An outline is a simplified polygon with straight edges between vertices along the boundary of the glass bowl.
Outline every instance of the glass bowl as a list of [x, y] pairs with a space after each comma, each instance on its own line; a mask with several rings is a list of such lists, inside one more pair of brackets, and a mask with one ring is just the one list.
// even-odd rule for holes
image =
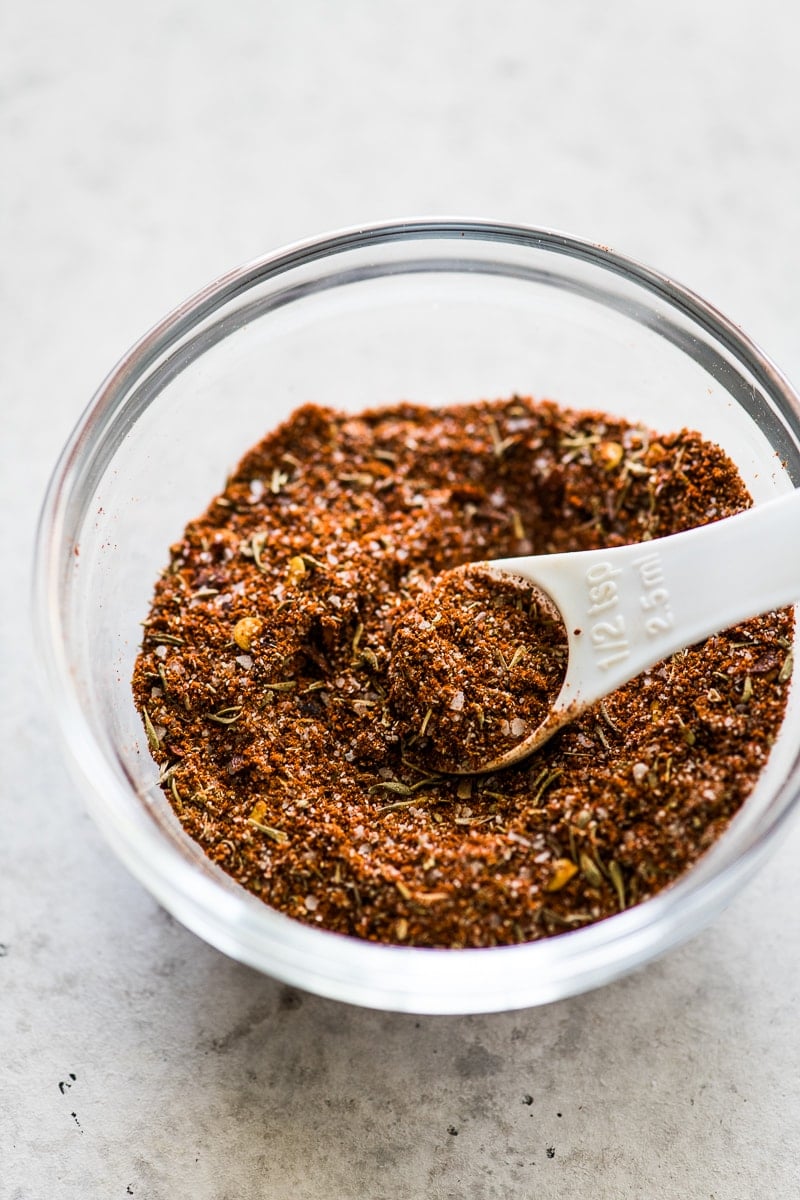
[[130, 679], [154, 582], [187, 520], [202, 511], [244, 451], [306, 400], [353, 410], [404, 400], [436, 404], [532, 393], [572, 407], [604, 410], [665, 432], [689, 426], [721, 445], [736, 462], [756, 502], [790, 488], [800, 480], [800, 402], [770, 361], [732, 323], [687, 289], [605, 248], [549, 231], [455, 220], [425, 220], [355, 229], [292, 246], [232, 271], [168, 315], [127, 354], [102, 384], [63, 451], [46, 497], [39, 529], [35, 591], [36, 638], [55, 717], [96, 823], [126, 866], [177, 919], [223, 952], [293, 985], [354, 1004], [421, 1013], [465, 1013], [509, 1009], [549, 1002], [605, 983], [683, 941], [718, 913], [763, 859], [800, 793], [800, 708], [792, 689], [785, 725], [755, 790], [722, 838], [682, 879], [657, 897], [598, 924], [532, 944], [490, 949], [436, 950], [374, 944], [308, 927], [266, 907], [213, 865], [183, 832], [164, 799], [131, 696]]

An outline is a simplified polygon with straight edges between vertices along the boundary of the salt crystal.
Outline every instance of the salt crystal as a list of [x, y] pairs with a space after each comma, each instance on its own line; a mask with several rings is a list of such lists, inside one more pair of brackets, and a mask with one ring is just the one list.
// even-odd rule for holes
[[454, 693], [450, 703], [450, 709], [453, 711], [459, 711], [463, 710], [465, 697], [463, 691], [459, 690]]
[[255, 502], [261, 499], [265, 489], [264, 481], [257, 478], [250, 481], [249, 488], [252, 502]]
[[249, 670], [253, 664], [253, 658], [248, 654], [244, 654], [236, 656], [235, 661], [246, 670]]
[[510, 724], [510, 731], [513, 736], [520, 737], [525, 733], [527, 727], [525, 721], [521, 718], [517, 717], [512, 720]]
[[306, 896], [304, 901], [307, 911], [312, 912], [316, 911], [318, 906], [318, 902], [316, 898], [312, 895]]
[[648, 766], [642, 762], [637, 762], [632, 769], [633, 780], [640, 785], [648, 773]]

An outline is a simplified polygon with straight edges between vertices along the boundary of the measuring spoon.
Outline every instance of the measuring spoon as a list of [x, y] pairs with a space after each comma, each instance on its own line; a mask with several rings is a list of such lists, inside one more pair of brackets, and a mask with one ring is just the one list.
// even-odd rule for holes
[[529, 580], [549, 597], [561, 613], [568, 637], [568, 665], [561, 689], [545, 719], [523, 741], [475, 770], [463, 773], [482, 773], [511, 765], [528, 756], [572, 719], [648, 668], [676, 652], [745, 620], [800, 599], [800, 489], [704, 527], [637, 544], [607, 549], [493, 560], [482, 566]]

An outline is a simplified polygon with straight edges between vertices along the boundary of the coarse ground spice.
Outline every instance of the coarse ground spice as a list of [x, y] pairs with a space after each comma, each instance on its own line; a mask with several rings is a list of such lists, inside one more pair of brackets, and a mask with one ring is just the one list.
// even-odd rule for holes
[[398, 606], [393, 615], [388, 672], [388, 705], [396, 720], [396, 729], [419, 764], [448, 772], [476, 771], [516, 745], [545, 719], [557, 695], [566, 670], [568, 653], [566, 633], [560, 616], [546, 597], [526, 581], [493, 573], [476, 565], [449, 570], [434, 578], [429, 589]]
[[[732, 514], [750, 503], [734, 465], [721, 450], [690, 431], [660, 435], [602, 414], [516, 398], [435, 409], [404, 405], [351, 415], [306, 405], [247, 454], [207, 512], [189, 524], [157, 586], [132, 684], [163, 788], [185, 830], [215, 862], [264, 902], [304, 922], [364, 938], [437, 947], [489, 946], [534, 940], [596, 921], [657, 893], [683, 873], [718, 837], [754, 786], [781, 724], [791, 668], [793, 617], [789, 609], [757, 618], [666, 660], [582, 715], [527, 761], [494, 774], [461, 778], [438, 773], [435, 756], [463, 737], [505, 736], [536, 717], [522, 682], [542, 698], [559, 675], [559, 630], [524, 585], [509, 580], [490, 585], [479, 571], [442, 573], [482, 559], [613, 546], [669, 534]], [[440, 634], [456, 657], [444, 668], [436, 655]], [[483, 637], [459, 622], [466, 612], [480, 615]], [[426, 636], [439, 608], [446, 625]]]

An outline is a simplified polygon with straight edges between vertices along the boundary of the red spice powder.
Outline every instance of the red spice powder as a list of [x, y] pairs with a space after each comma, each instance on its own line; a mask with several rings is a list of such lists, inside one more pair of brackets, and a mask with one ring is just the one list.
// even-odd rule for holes
[[568, 652], [565, 628], [551, 602], [530, 584], [474, 565], [443, 572], [427, 590], [395, 609], [388, 670], [388, 708], [396, 719], [396, 729], [419, 763], [446, 772], [477, 771], [506, 751], [513, 748], [545, 719], [556, 697], [565, 674]]
[[679, 877], [719, 837], [758, 779], [784, 714], [794, 620], [789, 610], [760, 617], [671, 657], [587, 712], [526, 762], [493, 774], [459, 778], [441, 772], [442, 761], [461, 749], [469, 761], [532, 722], [564, 667], [560, 628], [525, 585], [452, 569], [488, 558], [613, 546], [669, 534], [732, 514], [750, 503], [736, 468], [721, 450], [688, 430], [662, 436], [603, 414], [517, 398], [434, 409], [403, 405], [352, 415], [307, 405], [251, 450], [203, 515], [189, 524], [156, 588], [132, 687], [167, 797], [185, 829], [222, 868], [267, 904], [305, 922], [362, 938], [437, 947], [488, 946], [534, 940], [596, 921], [653, 895]]

